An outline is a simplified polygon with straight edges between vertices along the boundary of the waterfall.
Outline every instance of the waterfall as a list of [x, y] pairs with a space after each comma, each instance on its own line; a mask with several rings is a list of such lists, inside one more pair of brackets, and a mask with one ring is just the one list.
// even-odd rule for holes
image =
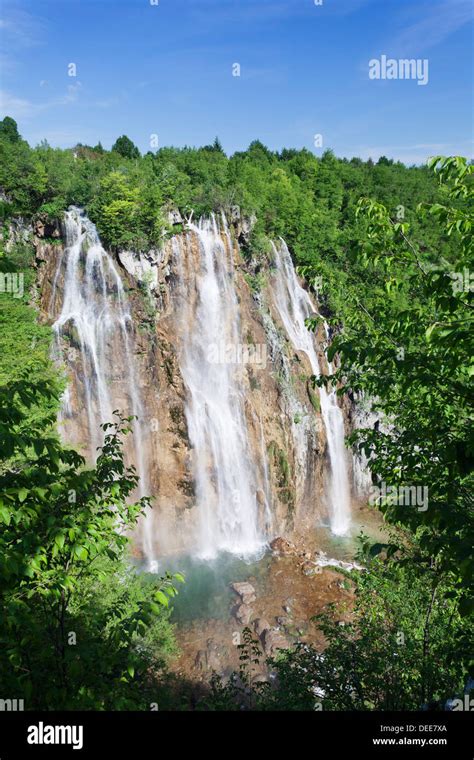
[[278, 329], [262, 294], [258, 293], [253, 296], [258, 306], [261, 320], [264, 328], [271, 361], [278, 371], [280, 376], [279, 382], [281, 389], [287, 416], [290, 421], [290, 431], [293, 442], [294, 456], [296, 493], [301, 500], [305, 499], [305, 491], [308, 480], [308, 469], [311, 465], [309, 455], [317, 439], [317, 425], [318, 421], [307, 409], [297, 395], [292, 380], [292, 370], [290, 361], [286, 354], [285, 347], [286, 342], [283, 333]]
[[[381, 430], [387, 430], [387, 424], [382, 422], [381, 416], [373, 408], [373, 401], [362, 392], [354, 395], [354, 410], [353, 423], [355, 431], [362, 428], [374, 429], [376, 425], [382, 426]], [[367, 499], [372, 485], [372, 477], [370, 467], [370, 460], [366, 455], [364, 451], [354, 447], [353, 460], [353, 475], [354, 489], [356, 494], [359, 499]]]
[[[316, 311], [309, 295], [299, 283], [289, 251], [282, 240], [279, 248], [272, 243], [276, 267], [274, 282], [275, 303], [289, 338], [295, 350], [304, 352], [308, 357], [313, 374], [317, 377], [321, 375], [316, 349], [314, 336], [306, 327], [305, 320]], [[326, 433], [330, 467], [328, 491], [329, 510], [331, 530], [336, 535], [344, 535], [348, 532], [351, 520], [350, 503], [350, 491], [346, 451], [344, 442], [345, 432], [342, 412], [337, 404], [336, 393], [321, 386], [319, 390], [320, 395], [321, 413]]]
[[189, 437], [192, 448], [192, 462], [198, 520], [197, 554], [205, 558], [214, 557], [221, 550], [244, 556], [252, 556], [261, 551], [265, 544], [265, 530], [260, 526], [257, 493], [263, 476], [252, 456], [245, 410], [244, 367], [238, 361], [226, 360], [215, 349], [223, 345], [236, 349], [242, 345], [238, 302], [234, 278], [233, 251], [225, 216], [219, 224], [213, 216], [196, 224], [188, 223], [188, 234], [172, 240], [173, 267], [175, 274], [172, 290], [181, 343], [179, 348], [180, 368], [187, 392], [185, 410]]
[[[145, 454], [144, 414], [135, 371], [131, 342], [131, 317], [126, 296], [121, 278], [111, 257], [102, 247], [95, 227], [79, 208], [71, 207], [65, 215], [64, 224], [66, 247], [58, 262], [49, 306], [53, 311], [57, 298], [57, 289], [62, 275], [64, 283], [61, 310], [53, 325], [55, 337], [55, 357], [66, 361], [72, 371], [73, 382], [84, 405], [87, 419], [87, 437], [91, 455], [95, 457], [96, 450], [104, 442], [100, 424], [112, 421], [114, 409], [119, 409], [124, 415], [134, 415], [133, 429], [132, 456], [139, 478], [139, 496], [149, 495], [149, 482]], [[152, 525], [151, 514], [149, 509], [142, 522], [141, 530], [144, 555], [152, 562], [153, 554]], [[60, 422], [65, 423], [72, 416], [71, 391], [69, 385], [64, 395], [60, 412]], [[116, 384], [120, 380], [121, 395], [117, 398]]]

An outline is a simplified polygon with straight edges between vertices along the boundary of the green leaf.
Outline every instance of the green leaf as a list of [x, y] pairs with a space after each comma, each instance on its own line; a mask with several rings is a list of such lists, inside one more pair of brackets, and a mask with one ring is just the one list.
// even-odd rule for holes
[[169, 601], [166, 595], [160, 590], [156, 592], [155, 596], [158, 602], [164, 606], [168, 607], [169, 603]]

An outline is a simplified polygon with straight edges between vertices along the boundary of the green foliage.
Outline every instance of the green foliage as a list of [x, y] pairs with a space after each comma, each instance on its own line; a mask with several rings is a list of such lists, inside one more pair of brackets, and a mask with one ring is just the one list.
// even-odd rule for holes
[[[258, 218], [245, 252], [260, 261], [269, 253], [268, 238], [283, 236], [300, 264], [317, 265], [330, 291], [334, 280], [348, 275], [347, 246], [364, 226], [356, 215], [357, 200], [367, 194], [394, 209], [404, 206], [407, 220], [413, 220], [416, 203], [420, 200], [432, 201], [441, 197], [426, 167], [407, 169], [403, 164], [383, 161], [374, 166], [372, 162], [339, 160], [328, 150], [319, 159], [308, 151], [284, 150], [280, 153], [270, 151], [260, 141], [254, 141], [247, 150], [227, 158], [218, 139], [203, 148], [165, 148], [142, 156], [127, 136], [120, 137], [109, 152], [99, 144], [95, 148], [79, 145], [71, 150], [57, 150], [43, 143], [33, 150], [22, 140], [11, 140], [12, 130], [8, 126], [5, 134], [0, 129], [0, 187], [12, 201], [3, 205], [3, 214], [33, 216], [40, 210], [53, 217], [73, 204], [85, 207], [94, 222], [98, 223], [107, 243], [114, 246], [131, 245], [154, 247], [166, 230], [161, 209], [177, 208], [187, 217], [192, 211], [195, 216], [239, 208], [243, 216]], [[426, 243], [440, 238], [429, 224], [423, 230]], [[123, 183], [111, 178], [116, 172], [124, 176]], [[106, 204], [101, 202], [103, 193], [111, 195]], [[442, 247], [449, 250], [450, 245], [444, 241]]]
[[[56, 389], [46, 381], [31, 382], [24, 378], [0, 387], [0, 433], [3, 443], [0, 482], [0, 598], [2, 613], [0, 621], [0, 680], [5, 691], [25, 699], [27, 707], [46, 709], [120, 709], [145, 706], [149, 669], [162, 666], [164, 658], [174, 650], [172, 635], [163, 610], [177, 591], [170, 576], [145, 584], [123, 566], [128, 540], [123, 531], [134, 527], [148, 500], [129, 503], [138, 481], [134, 470], [124, 468], [121, 438], [131, 431], [129, 418], [104, 425], [105, 438], [95, 469], [87, 469], [81, 455], [64, 448], [51, 430], [55, 419], [54, 403], [49, 419], [33, 424], [24, 412], [47, 399], [58, 402]], [[11, 460], [23, 460], [22, 467], [10, 467]]]
[[0, 135], [0, 187], [8, 199], [9, 203], [2, 203], [0, 210], [4, 219], [15, 215], [19, 216], [32, 214], [40, 205], [46, 189], [46, 175], [45, 170], [38, 157], [29, 147], [25, 141], [12, 141], [7, 137]]
[[112, 171], [101, 180], [99, 186], [99, 193], [96, 198], [89, 206], [89, 212], [97, 224], [98, 229], [105, 243], [115, 248], [126, 248], [140, 250], [161, 243], [164, 223], [161, 213], [162, 199], [158, 186], [137, 185], [132, 177], [119, 171]]
[[13, 143], [20, 142], [21, 138], [18, 132], [17, 122], [12, 118], [7, 115], [0, 123], [0, 138], [4, 138], [9, 141]]
[[[299, 644], [267, 662], [273, 677], [268, 683], [255, 682], [255, 671], [264, 659], [259, 645], [248, 630], [242, 646], [243, 653], [240, 673], [232, 676], [227, 684], [214, 676], [209, 702], [211, 709], [244, 709], [293, 711], [312, 710], [418, 710], [426, 706], [442, 709], [446, 700], [463, 694], [469, 666], [470, 638], [457, 609], [458, 599], [451, 592], [451, 580], [439, 573], [439, 568], [424, 568], [420, 573], [415, 556], [410, 555], [411, 563], [373, 561], [368, 571], [358, 576], [355, 608], [347, 620], [348, 611], [332, 607], [316, 619], [327, 643], [323, 653], [306, 644]], [[347, 619], [341, 624], [341, 615]]]
[[19, 381], [26, 373], [31, 383], [48, 381], [56, 394], [41, 397], [40, 403], [24, 408], [25, 426], [42, 424], [46, 427], [57, 410], [57, 403], [56, 399], [62, 388], [62, 383], [51, 363], [49, 358], [52, 335], [49, 327], [38, 323], [38, 313], [29, 302], [29, 290], [33, 283], [34, 273], [33, 267], [34, 255], [32, 246], [27, 243], [15, 243], [8, 252], [0, 248], [0, 273], [10, 273], [22, 278], [22, 296], [17, 298], [12, 292], [0, 292], [0, 386], [4, 386], [13, 381]]
[[140, 158], [140, 153], [138, 149], [131, 140], [127, 136], [123, 135], [117, 139], [112, 147], [112, 151], [116, 152], [124, 158], [132, 159], [136, 159]]
[[[472, 405], [472, 386], [474, 343], [473, 293], [471, 283], [464, 278], [473, 265], [473, 168], [465, 160], [436, 158], [431, 162], [441, 182], [445, 203], [424, 203], [417, 208], [419, 217], [439, 226], [446, 239], [453, 241], [449, 259], [429, 253], [411, 234], [410, 224], [392, 218], [385, 206], [373, 201], [361, 200], [358, 209], [359, 218], [364, 220], [365, 235], [353, 249], [354, 262], [362, 270], [343, 284], [347, 305], [339, 316], [344, 324], [328, 351], [329, 360], [338, 352], [341, 364], [331, 379], [340, 383], [340, 393], [351, 390], [377, 400], [375, 406], [390, 425], [357, 431], [352, 437], [371, 459], [372, 473], [387, 487], [415, 486], [429, 489], [427, 510], [386, 499], [380, 505], [388, 522], [406, 527], [418, 537], [422, 550], [454, 574], [458, 585], [470, 590], [471, 598], [463, 597], [461, 610], [467, 612], [473, 609], [473, 505], [472, 500], [474, 448]], [[370, 288], [361, 284], [370, 281]]]

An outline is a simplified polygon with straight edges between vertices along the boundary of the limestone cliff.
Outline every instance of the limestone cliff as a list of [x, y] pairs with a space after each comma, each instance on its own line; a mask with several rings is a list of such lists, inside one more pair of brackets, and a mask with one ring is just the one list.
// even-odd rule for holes
[[[196, 483], [196, 466], [204, 468], [208, 486], [217, 490], [219, 473], [213, 472], [212, 452], [198, 465], [190, 422], [190, 379], [184, 370], [186, 350], [196, 349], [188, 337], [198, 326], [200, 304], [204, 296], [196, 274], [202, 265], [202, 231], [192, 226], [165, 242], [162, 250], [139, 256], [127, 251], [106, 259], [107, 268], [97, 252], [95, 264], [86, 259], [84, 243], [78, 254], [76, 277], [87, 277], [94, 304], [93, 319], [105, 320], [99, 349], [107, 359], [100, 368], [111, 408], [131, 413], [139, 407], [141, 417], [138, 443], [128, 445], [128, 459], [137, 466], [137, 456], [146, 474], [146, 486], [153, 498], [153, 509], [136, 542], [136, 551], [155, 556], [195, 549], [200, 529], [202, 478]], [[250, 224], [237, 218], [227, 226], [219, 221], [211, 232], [220, 241], [212, 256], [222, 256], [221, 288], [231, 284], [239, 328], [230, 341], [226, 324], [222, 324], [222, 344], [214, 347], [219, 353], [213, 361], [232, 363], [232, 388], [237, 391], [245, 419], [242, 424], [253, 468], [248, 483], [255, 506], [255, 520], [259, 534], [269, 540], [279, 534], [298, 539], [320, 519], [328, 520], [328, 471], [330, 467], [326, 426], [322, 418], [320, 391], [311, 384], [312, 368], [306, 354], [292, 346], [275, 303], [274, 264], [271, 259], [262, 265], [244, 259], [239, 242]], [[92, 458], [97, 438], [91, 428], [101, 423], [98, 391], [88, 382], [90, 354], [73, 318], [65, 320], [55, 333], [56, 353], [65, 367], [69, 381], [60, 421], [64, 437]], [[64, 226], [54, 242], [45, 240], [45, 229], [35, 229], [38, 294], [42, 320], [56, 326], [63, 313], [69, 273], [67, 261], [71, 244]], [[322, 348], [326, 337], [322, 326], [316, 338], [317, 356], [322, 373], [328, 371]], [[352, 457], [344, 460], [352, 482]], [[350, 425], [347, 405], [343, 410], [347, 433]], [[114, 299], [122, 310], [114, 316]], [[100, 244], [94, 239], [88, 246]]]

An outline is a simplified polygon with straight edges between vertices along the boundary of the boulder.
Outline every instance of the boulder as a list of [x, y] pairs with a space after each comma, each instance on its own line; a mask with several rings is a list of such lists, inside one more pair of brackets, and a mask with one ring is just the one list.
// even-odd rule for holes
[[235, 618], [243, 625], [246, 626], [250, 623], [253, 613], [253, 609], [249, 605], [245, 604], [240, 604], [235, 608], [234, 613]]
[[249, 217], [244, 217], [242, 220], [242, 234], [245, 238], [249, 237], [257, 221], [257, 218], [254, 214]]
[[137, 254], [131, 251], [124, 250], [118, 252], [118, 257], [121, 264], [128, 273], [138, 282], [146, 282], [150, 290], [155, 290], [158, 283], [158, 271], [155, 265], [146, 257], [142, 254]]
[[240, 597], [243, 604], [248, 605], [256, 600], [256, 594], [255, 589], [250, 583], [246, 582], [237, 582], [231, 584], [232, 590]]
[[254, 628], [255, 626], [255, 632], [259, 638], [263, 638], [262, 637], [265, 631], [271, 628], [271, 627], [270, 623], [264, 618], [260, 618], [255, 621]]
[[208, 670], [213, 670], [218, 671], [221, 667], [221, 658], [223, 654], [222, 648], [221, 648], [212, 640], [208, 640], [207, 645], [207, 666]]
[[206, 644], [206, 649], [200, 650], [197, 652], [194, 664], [194, 667], [199, 670], [206, 671], [221, 671], [228, 655], [228, 652], [226, 648], [217, 644], [213, 639], [209, 639]]
[[35, 235], [39, 238], [53, 238], [60, 239], [60, 230], [57, 221], [52, 221], [47, 218], [41, 218], [36, 221], [34, 225], [34, 229]]
[[297, 552], [296, 546], [288, 540], [281, 537], [277, 537], [270, 543], [270, 547], [275, 555], [280, 556], [295, 556]]
[[275, 628], [271, 628], [266, 630], [265, 631], [263, 637], [263, 645], [266, 656], [269, 656], [280, 650], [288, 648], [288, 642], [281, 632]]

